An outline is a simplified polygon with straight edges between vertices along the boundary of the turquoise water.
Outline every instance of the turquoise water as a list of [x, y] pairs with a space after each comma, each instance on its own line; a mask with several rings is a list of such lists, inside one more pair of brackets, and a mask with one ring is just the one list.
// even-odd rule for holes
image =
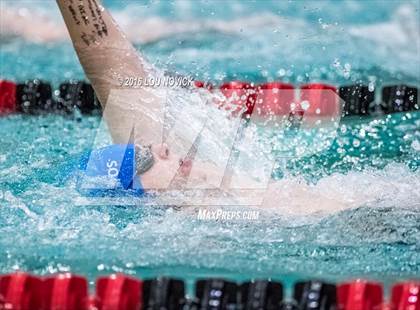
[[[63, 180], [63, 170], [73, 165], [84, 151], [92, 146], [99, 123], [99, 117], [25, 116], [15, 115], [0, 118], [0, 236], [0, 274], [19, 268], [42, 274], [68, 270], [95, 278], [98, 274], [120, 271], [145, 276], [164, 273], [190, 279], [202, 276], [222, 276], [243, 279], [253, 277], [272, 277], [282, 279], [289, 284], [295, 279], [315, 277], [337, 280], [359, 276], [371, 277], [389, 283], [403, 278], [420, 276], [420, 173], [420, 112], [412, 112], [372, 118], [342, 120], [333, 144], [320, 152], [289, 160], [274, 172], [284, 190], [277, 208], [263, 211], [258, 221], [201, 221], [190, 211], [162, 207], [96, 206], [81, 207], [74, 202], [80, 197], [74, 186], [74, 180]], [[106, 1], [118, 21], [132, 29], [129, 35], [153, 63], [162, 68], [192, 75], [215, 82], [239, 78], [257, 82], [278, 79], [300, 84], [309, 81], [323, 81], [338, 85], [362, 80], [380, 89], [381, 85], [398, 82], [419, 85], [419, 7], [417, 1], [356, 1], [224, 2], [147, 2], [139, 3]], [[39, 43], [8, 33], [6, 27], [1, 36], [1, 76], [9, 79], [44, 78], [56, 84], [68, 78], [83, 78], [83, 74], [70, 43], [59, 39], [46, 43]], [[54, 3], [23, 1], [19, 3], [4, 1], [8, 10], [30, 9], [33, 14], [41, 14], [60, 27], [61, 21]], [[309, 205], [320, 196], [341, 206], [335, 211], [312, 214], [295, 214], [294, 207]], [[148, 36], [153, 19], [155, 36]]]

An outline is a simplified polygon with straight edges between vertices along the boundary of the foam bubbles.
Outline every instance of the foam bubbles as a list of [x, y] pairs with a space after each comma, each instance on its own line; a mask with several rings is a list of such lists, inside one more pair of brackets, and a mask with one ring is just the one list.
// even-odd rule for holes
[[[143, 276], [165, 271], [174, 275], [192, 277], [204, 272], [213, 275], [215, 269], [226, 275], [270, 276], [292, 274], [304, 276], [345, 277], [356, 274], [367, 274], [387, 282], [392, 276], [417, 273], [420, 259], [416, 245], [420, 242], [418, 186], [420, 179], [415, 163], [418, 153], [412, 146], [419, 138], [413, 134], [406, 140], [401, 133], [416, 132], [417, 113], [412, 113], [410, 119], [403, 120], [404, 114], [394, 115], [389, 118], [362, 123], [343, 123], [338, 138], [342, 151], [340, 158], [334, 155], [335, 148], [287, 162], [276, 174], [278, 182], [270, 188], [269, 202], [257, 221], [198, 221], [196, 208], [151, 207], [145, 206], [134, 207], [106, 205], [85, 206], [75, 203], [80, 198], [72, 178], [63, 181], [58, 175], [63, 174], [66, 166], [75, 161], [84, 148], [88, 147], [99, 121], [94, 118], [83, 118], [76, 126], [74, 121], [57, 116], [30, 117], [12, 116], [1, 120], [0, 131], [9, 135], [9, 146], [2, 150], [6, 157], [0, 178], [5, 193], [0, 199], [0, 234], [8, 238], [0, 238], [0, 248], [5, 255], [0, 267], [0, 273], [20, 268], [42, 273], [48, 273], [64, 270], [85, 274], [94, 278], [98, 273], [122, 271]], [[352, 150], [354, 134], [360, 135], [361, 127], [366, 132], [357, 149], [368, 148], [371, 156], [366, 158]], [[47, 140], [35, 145], [28, 143], [42, 134]], [[27, 163], [47, 160], [48, 168]], [[385, 144], [376, 155], [372, 149], [380, 143]], [[382, 135], [382, 130], [393, 132], [392, 138]], [[404, 153], [393, 153], [395, 145]]]

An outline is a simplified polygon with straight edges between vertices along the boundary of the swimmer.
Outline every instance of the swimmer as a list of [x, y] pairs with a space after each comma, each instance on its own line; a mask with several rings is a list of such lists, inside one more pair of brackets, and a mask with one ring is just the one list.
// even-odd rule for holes
[[[128, 76], [143, 78], [154, 74], [153, 68], [134, 48], [109, 14], [97, 0], [58, 0], [57, 2], [61, 11], [80, 61], [89, 80], [94, 88], [103, 109], [105, 109], [112, 90], [122, 89], [121, 82], [121, 77]], [[192, 166], [191, 162], [174, 153], [168, 145], [160, 143], [154, 143], [147, 138], [154, 135], [152, 129], [153, 125], [149, 121], [149, 124], [136, 125], [136, 132], [140, 132], [142, 136], [134, 138], [136, 142], [141, 141], [137, 148], [143, 156], [142, 160], [138, 161], [137, 170], [141, 177], [142, 183], [145, 188], [166, 188], [173, 177], [174, 170], [178, 171], [178, 176], [188, 176]], [[121, 128], [121, 124], [127, 123], [127, 119], [132, 118], [133, 109], [112, 111], [108, 109], [105, 118], [115, 143], [127, 143], [126, 134], [131, 132], [130, 123], [127, 127]], [[141, 105], [148, 109], [163, 110], [163, 102], [154, 97], [152, 101], [140, 100], [138, 109], [142, 109]], [[203, 173], [197, 174], [199, 181], [204, 182], [213, 169], [202, 164]], [[145, 89], [140, 88], [138, 93], [141, 98], [150, 96]]]
[[[109, 13], [98, 0], [56, 0], [60, 9], [81, 64], [96, 93], [104, 111], [104, 115], [114, 143], [127, 144], [127, 132], [130, 133], [131, 119], [135, 117], [133, 110], [121, 104], [109, 111], [106, 105], [112, 95], [113, 90], [124, 89], [121, 85], [121, 77], [131, 76], [145, 79], [156, 74], [153, 67], [145, 59], [133, 46], [118, 26]], [[137, 161], [137, 172], [140, 176], [144, 188], [166, 188], [173, 183], [175, 173], [177, 183], [182, 184], [188, 180], [192, 182], [206, 184], [207, 188], [218, 187], [210, 182], [224, 170], [213, 164], [195, 161], [190, 157], [178, 154], [172, 144], [157, 142], [150, 137], [156, 137], [152, 122], [138, 122], [137, 136], [131, 138], [137, 146], [137, 151], [140, 155]], [[268, 188], [256, 194], [260, 199], [263, 195], [262, 204], [267, 207], [278, 207], [280, 194], [283, 190], [281, 183], [270, 181]], [[139, 87], [140, 97], [135, 110], [157, 110], [163, 108], [164, 102], [159, 98], [148, 93], [147, 89]], [[317, 196], [311, 212], [326, 210], [330, 211], [345, 208], [331, 198]], [[305, 186], [300, 186], [299, 193], [299, 199], [306, 200], [301, 204], [297, 205], [295, 211], [299, 213], [308, 213], [307, 201], [314, 201], [310, 189], [305, 190]], [[195, 172], [192, 180], [191, 171], [193, 167]], [[128, 123], [128, 127], [123, 126]]]

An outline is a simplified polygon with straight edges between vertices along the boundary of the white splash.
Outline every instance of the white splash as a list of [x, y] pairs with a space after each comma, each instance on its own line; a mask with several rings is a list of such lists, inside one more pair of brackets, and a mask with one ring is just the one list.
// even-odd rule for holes
[[267, 194], [265, 207], [287, 216], [305, 215], [312, 214], [326, 215], [338, 212], [343, 210], [369, 206], [375, 208], [385, 207], [420, 208], [420, 194], [418, 190], [420, 183], [420, 173], [411, 170], [403, 164], [392, 163], [382, 170], [372, 169], [361, 171], [351, 171], [346, 174], [337, 173], [324, 177], [315, 184], [309, 184], [300, 177], [287, 177], [272, 184]]

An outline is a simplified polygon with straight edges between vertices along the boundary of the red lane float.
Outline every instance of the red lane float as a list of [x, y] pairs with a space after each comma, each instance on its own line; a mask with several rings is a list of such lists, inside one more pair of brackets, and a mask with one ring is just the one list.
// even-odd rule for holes
[[194, 80], [194, 86], [197, 88], [204, 88], [210, 90], [214, 89], [213, 88], [213, 85], [211, 83], [203, 82], [205, 81], [200, 81], [196, 80], [195, 82]]
[[257, 88], [257, 93], [256, 102], [254, 110], [254, 114], [265, 117], [274, 116], [289, 116], [294, 109], [293, 104], [295, 97], [294, 91], [294, 87], [292, 84], [277, 82], [271, 82], [269, 83], [260, 84]]
[[380, 310], [382, 306], [383, 302], [383, 289], [381, 284], [373, 282], [369, 282], [364, 280], [357, 280], [352, 282], [340, 284], [337, 288], [337, 301], [339, 310]]
[[63, 274], [59, 274], [55, 276], [44, 278], [43, 298], [45, 302], [45, 310], [70, 310], [74, 309], [81, 310], [88, 310], [88, 287], [87, 280], [83, 277], [68, 273]]
[[392, 288], [391, 301], [390, 306], [390, 310], [420, 310], [420, 281], [409, 281], [395, 284]]
[[[233, 82], [228, 82], [221, 85], [220, 89], [222, 93], [227, 99], [227, 104], [229, 105], [238, 106], [238, 108], [232, 111], [233, 115], [237, 115], [241, 110], [245, 109], [243, 115], [248, 116], [252, 114], [256, 99], [256, 91], [254, 86], [250, 83], [239, 81], [231, 81]], [[225, 102], [221, 105], [224, 106]], [[224, 107], [228, 109], [230, 107]]]
[[99, 310], [125, 310], [140, 309], [143, 302], [142, 290], [143, 284], [140, 280], [120, 274], [116, 274], [108, 277], [102, 277], [97, 279], [96, 286], [95, 306]]
[[12, 82], [5, 80], [0, 80], [0, 116], [15, 112], [16, 110], [16, 84]]
[[309, 84], [303, 85], [300, 88], [300, 106], [303, 111], [305, 116], [324, 117], [332, 117], [339, 116], [341, 112], [340, 105], [340, 101], [338, 96], [336, 87], [327, 84], [317, 83], [313, 83]]
[[0, 276], [0, 305], [5, 309], [21, 310], [36, 309], [42, 309], [43, 307], [42, 293], [43, 285], [42, 279], [25, 273], [18, 272], [18, 273]]

